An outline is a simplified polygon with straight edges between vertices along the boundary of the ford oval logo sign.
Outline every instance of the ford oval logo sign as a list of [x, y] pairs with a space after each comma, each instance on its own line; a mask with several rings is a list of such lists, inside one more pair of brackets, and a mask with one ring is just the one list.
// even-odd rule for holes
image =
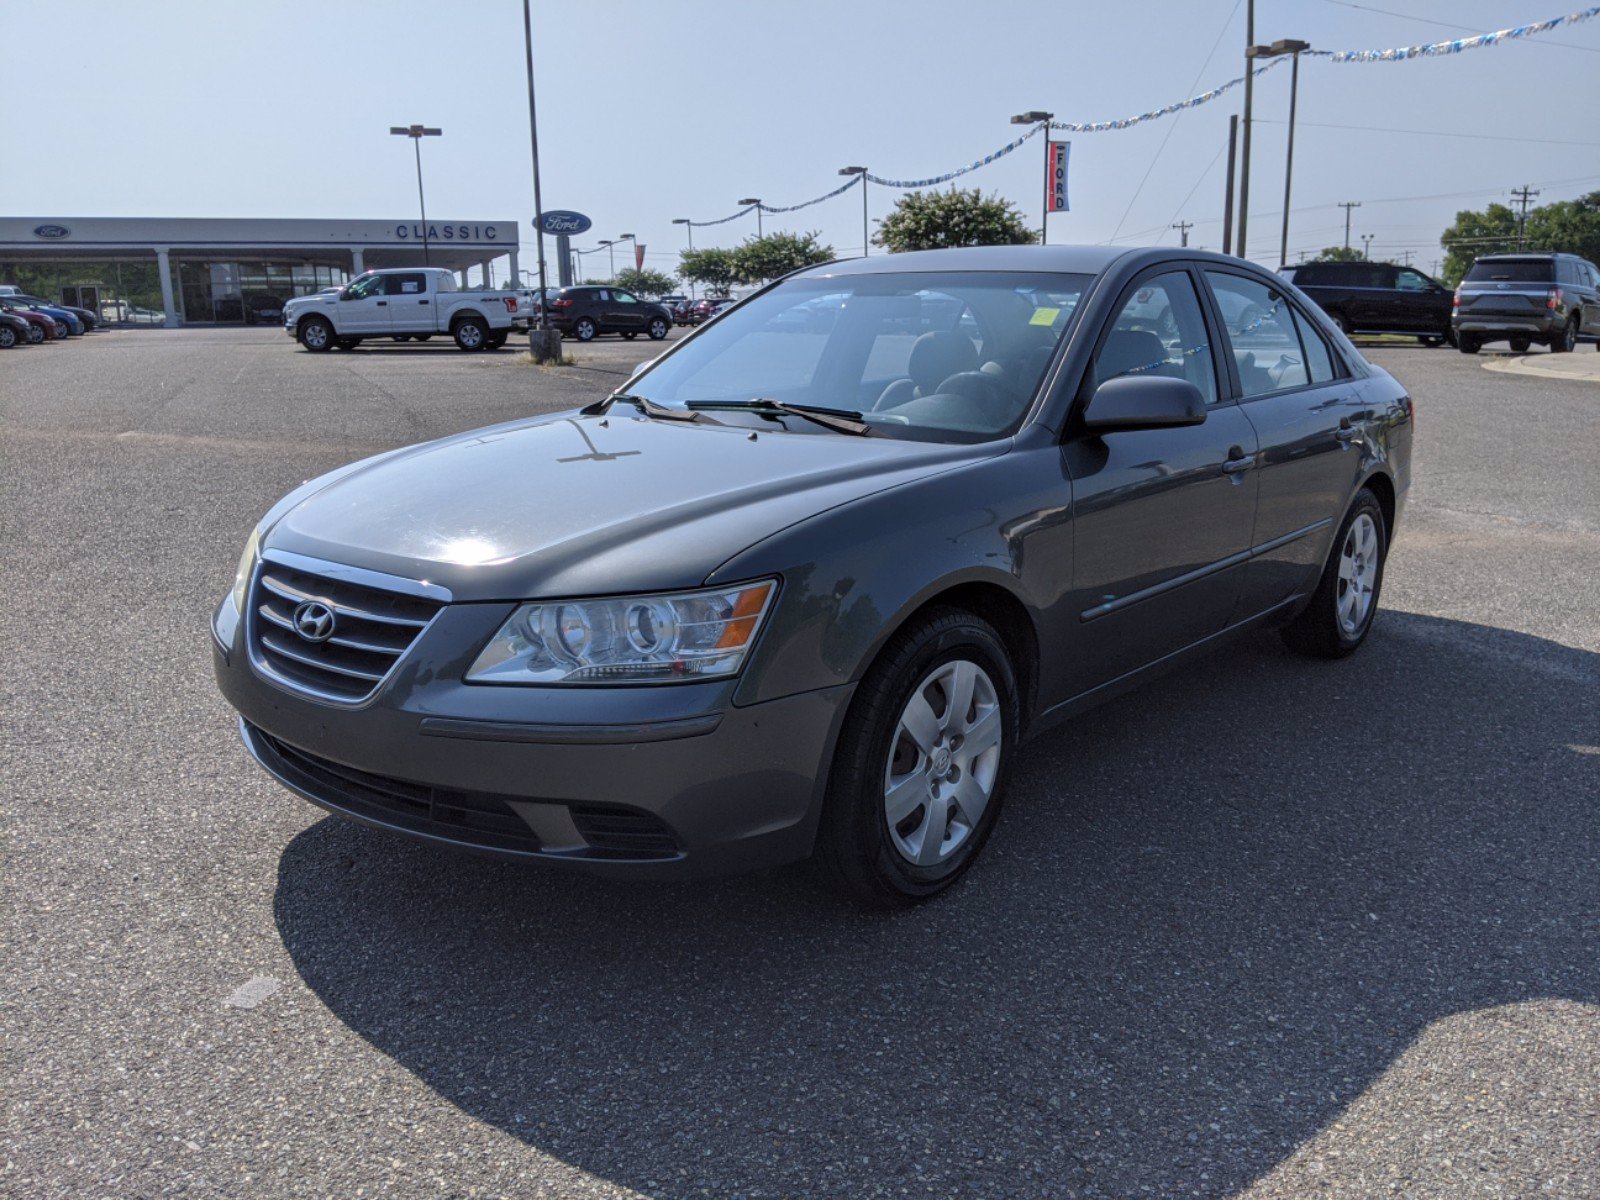
[[538, 225], [545, 234], [572, 235], [586, 233], [592, 226], [591, 220], [585, 215], [574, 211], [562, 210], [545, 210]]
[[70, 231], [67, 227], [55, 224], [45, 224], [35, 227], [34, 232], [35, 237], [50, 239], [56, 239], [63, 238], [69, 235]]

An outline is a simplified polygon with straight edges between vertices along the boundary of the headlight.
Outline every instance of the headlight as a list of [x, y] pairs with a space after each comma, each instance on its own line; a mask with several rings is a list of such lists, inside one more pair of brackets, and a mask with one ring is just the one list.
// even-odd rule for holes
[[769, 608], [776, 584], [768, 580], [730, 587], [669, 594], [531, 603], [518, 608], [483, 650], [465, 677], [472, 682], [534, 684], [657, 683], [730, 676], [738, 672]]
[[252, 531], [239, 561], [232, 590], [232, 597], [236, 611], [243, 615], [249, 583], [259, 551], [259, 527]]

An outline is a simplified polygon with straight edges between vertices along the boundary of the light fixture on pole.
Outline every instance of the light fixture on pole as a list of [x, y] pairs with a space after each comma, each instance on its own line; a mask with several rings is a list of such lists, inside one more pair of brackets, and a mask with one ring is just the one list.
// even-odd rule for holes
[[[624, 241], [637, 243], [636, 236], [632, 233], [621, 234], [615, 243], [619, 244]], [[613, 283], [615, 279], [615, 273], [613, 273]]]
[[405, 136], [413, 139], [415, 152], [422, 234], [425, 266], [430, 265], [428, 228], [426, 214], [422, 172], [420, 162], [420, 139], [425, 136], [442, 136], [442, 129], [427, 127], [420, 124], [413, 124], [406, 127], [390, 127], [390, 135]]
[[758, 198], [746, 198], [738, 201], [739, 204], [745, 206], [755, 206], [758, 226], [758, 238], [764, 236], [762, 228], [762, 222], [761, 218], [762, 210], [762, 201]]
[[606, 239], [599, 239], [599, 246], [607, 248], [610, 267], [610, 277], [614, 278], [615, 274], [614, 255], [612, 248], [615, 244], [614, 240]]
[[1360, 235], [1363, 243], [1363, 258], [1370, 261], [1370, 247], [1375, 235], [1370, 233]]
[[1310, 48], [1309, 42], [1293, 39], [1281, 39], [1269, 45], [1249, 46], [1246, 52], [1247, 61], [1276, 58], [1286, 54], [1292, 55], [1291, 81], [1286, 158], [1284, 199], [1280, 248], [1280, 268], [1286, 265], [1290, 209], [1290, 201], [1296, 113], [1299, 55]]
[[864, 166], [848, 166], [837, 171], [840, 176], [860, 176], [863, 202], [863, 257], [869, 256], [870, 252], [869, 223], [867, 194], [867, 179], [868, 169]]
[[1046, 134], [1044, 141], [1045, 160], [1043, 202], [1041, 214], [1041, 231], [1040, 244], [1047, 243], [1047, 221], [1049, 209], [1050, 189], [1050, 172], [1048, 124], [1053, 118], [1053, 113], [1035, 110], [1015, 115], [1009, 119], [1012, 125], [1039, 125]]

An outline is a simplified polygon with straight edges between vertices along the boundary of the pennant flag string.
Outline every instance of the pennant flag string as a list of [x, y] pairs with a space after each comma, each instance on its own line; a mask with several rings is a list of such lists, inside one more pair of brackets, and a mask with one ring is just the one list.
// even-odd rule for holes
[[[1421, 57], [1442, 56], [1546, 33], [1560, 27], [1574, 25], [1600, 17], [1600, 4], [1556, 18], [1469, 37], [1416, 46], [1344, 51], [1309, 50], [1302, 53], [1337, 63], [1400, 61]], [[1045, 127], [1038, 125], [988, 155], [941, 175], [917, 179], [892, 179], [869, 173], [858, 177], [824, 194], [793, 205], [777, 206], [760, 203], [749, 205], [728, 216], [714, 220], [688, 222], [692, 227], [701, 228], [730, 223], [757, 209], [767, 213], [795, 212], [838, 196], [864, 179], [878, 185], [898, 189], [915, 189], [935, 186], [971, 173], [1017, 150]], [[1247, 76], [1242, 75], [1195, 96], [1133, 117], [1097, 122], [1049, 121], [1048, 129], [1074, 133], [1096, 133], [1126, 129], [1206, 104], [1241, 86]], [[1259, 77], [1288, 61], [1286, 56], [1273, 58], [1250, 73]]]

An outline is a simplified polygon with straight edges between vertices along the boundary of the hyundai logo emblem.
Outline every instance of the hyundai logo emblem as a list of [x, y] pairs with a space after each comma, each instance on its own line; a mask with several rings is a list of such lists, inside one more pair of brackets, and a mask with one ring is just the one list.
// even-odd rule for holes
[[331, 608], [325, 603], [315, 600], [307, 600], [298, 605], [294, 611], [292, 621], [296, 633], [304, 640], [315, 643], [325, 642], [332, 636], [335, 626], [335, 615]]
[[36, 237], [48, 239], [56, 239], [63, 238], [69, 235], [70, 231], [67, 227], [56, 224], [43, 224], [36, 227], [33, 232]]

